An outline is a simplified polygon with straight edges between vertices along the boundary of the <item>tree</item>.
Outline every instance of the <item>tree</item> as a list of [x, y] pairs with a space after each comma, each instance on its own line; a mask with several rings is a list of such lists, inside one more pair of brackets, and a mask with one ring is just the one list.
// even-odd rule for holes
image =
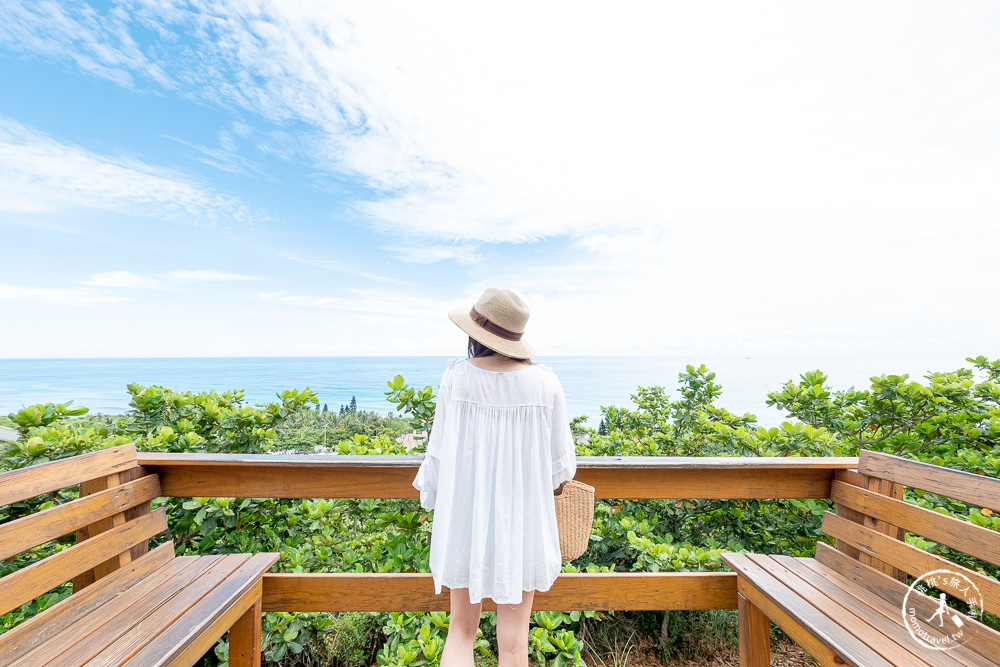
[[[859, 391], [852, 388], [835, 392], [826, 386], [827, 376], [819, 371], [804, 373], [798, 383], [790, 381], [779, 391], [768, 394], [768, 404], [777, 406], [809, 426], [828, 431], [839, 437], [851, 454], [859, 447], [917, 458], [938, 456], [946, 459], [962, 450], [980, 455], [991, 454], [1000, 442], [1000, 360], [992, 362], [981, 356], [967, 359], [974, 369], [962, 368], [952, 372], [934, 372], [925, 374], [926, 384], [909, 380], [908, 375], [883, 375], [871, 378], [871, 389]], [[977, 382], [976, 371], [986, 377]]]
[[386, 400], [396, 405], [396, 410], [410, 417], [411, 426], [416, 430], [430, 431], [432, 427], [436, 405], [433, 387], [427, 386], [421, 390], [417, 390], [407, 384], [401, 375], [397, 375], [394, 379], [388, 382], [389, 391], [385, 392]]

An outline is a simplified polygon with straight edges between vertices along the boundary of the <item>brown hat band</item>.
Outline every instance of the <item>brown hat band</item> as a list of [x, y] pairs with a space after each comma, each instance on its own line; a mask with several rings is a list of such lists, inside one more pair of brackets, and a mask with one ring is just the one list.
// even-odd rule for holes
[[502, 327], [488, 319], [487, 316], [480, 313], [473, 307], [470, 311], [470, 315], [475, 322], [481, 326], [488, 332], [510, 341], [520, 341], [524, 333], [514, 332]]

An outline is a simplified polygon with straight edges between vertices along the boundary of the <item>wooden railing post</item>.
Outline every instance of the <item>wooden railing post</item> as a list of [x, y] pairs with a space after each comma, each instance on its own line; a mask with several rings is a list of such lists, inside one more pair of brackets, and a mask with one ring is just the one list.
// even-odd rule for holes
[[[899, 500], [903, 498], [904, 487], [894, 482], [860, 473], [855, 470], [836, 470], [835, 475], [836, 480]], [[904, 532], [901, 528], [864, 514], [858, 511], [840, 504], [836, 504], [836, 513], [844, 518], [900, 541], [904, 541]], [[837, 549], [860, 562], [901, 581], [906, 582], [906, 573], [874, 557], [838, 540]]]
[[[74, 593], [128, 564], [148, 552], [148, 543], [144, 542], [109, 559], [98, 566], [75, 577], [73, 581], [73, 589]], [[115, 527], [123, 525], [130, 520], [149, 513], [151, 509], [151, 503], [144, 503], [91, 524], [77, 531], [75, 542], [79, 543]], [[80, 497], [94, 494], [143, 477], [147, 473], [140, 465], [117, 473], [85, 482], [80, 484]]]

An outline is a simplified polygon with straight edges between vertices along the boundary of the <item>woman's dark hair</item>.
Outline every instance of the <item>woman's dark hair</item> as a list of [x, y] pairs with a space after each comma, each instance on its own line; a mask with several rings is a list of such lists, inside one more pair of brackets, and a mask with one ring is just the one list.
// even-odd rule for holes
[[497, 354], [495, 350], [492, 350], [470, 336], [468, 343], [468, 357], [471, 358], [491, 356]]
[[[468, 344], [468, 358], [484, 357], [499, 354], [494, 350], [484, 345], [470, 336]], [[524, 359], [512, 357], [511, 358], [517, 361], [528, 361], [528, 359]]]

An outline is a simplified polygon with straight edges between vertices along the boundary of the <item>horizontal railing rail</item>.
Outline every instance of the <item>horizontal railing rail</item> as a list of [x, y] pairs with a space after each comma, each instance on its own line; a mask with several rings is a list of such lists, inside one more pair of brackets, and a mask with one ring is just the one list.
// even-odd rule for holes
[[[160, 476], [162, 495], [169, 497], [342, 498], [402, 499], [418, 497], [412, 482], [423, 456], [255, 455], [139, 453], [139, 464]], [[577, 479], [595, 487], [595, 496], [604, 499], [828, 499], [836, 472], [857, 468], [857, 457], [817, 458], [791, 457], [760, 458], [738, 457], [578, 457]], [[729, 572], [673, 572], [665, 573], [562, 573], [549, 591], [535, 594], [534, 610], [576, 610], [733, 609], [737, 608], [736, 574]], [[448, 611], [448, 594], [435, 595], [431, 574], [284, 573], [264, 575], [263, 611]], [[484, 609], [495, 609], [489, 601], [484, 601]]]
[[[548, 611], [598, 610], [735, 609], [737, 600], [736, 575], [731, 572], [671, 572], [667, 573], [561, 573], [549, 591], [535, 593], [532, 609]], [[268, 574], [264, 576], [263, 611], [299, 612], [368, 611], [448, 611], [450, 607], [448, 591], [435, 596], [432, 575], [423, 573], [357, 574]], [[494, 611], [496, 606], [489, 600], [483, 600], [483, 610]]]
[[[139, 463], [159, 474], [163, 495], [177, 497], [370, 498], [394, 499], [419, 497], [412, 482], [423, 456], [256, 455], [139, 453]], [[674, 499], [721, 499], [828, 498], [835, 470], [856, 468], [858, 457], [578, 457], [577, 479], [595, 487], [597, 498]]]

